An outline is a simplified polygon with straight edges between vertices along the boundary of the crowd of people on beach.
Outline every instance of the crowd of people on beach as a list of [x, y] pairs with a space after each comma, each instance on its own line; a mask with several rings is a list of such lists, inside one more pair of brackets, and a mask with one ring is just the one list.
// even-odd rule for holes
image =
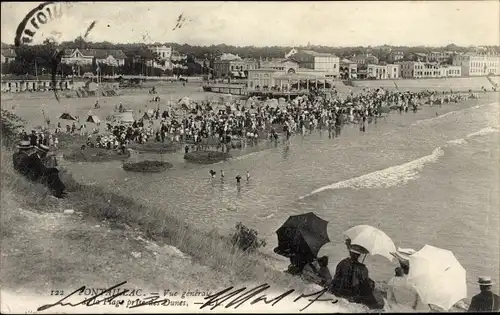
[[[372, 123], [394, 111], [402, 114], [409, 111], [416, 112], [422, 105], [439, 106], [448, 103], [457, 103], [465, 99], [480, 97], [470, 91], [468, 95], [451, 91], [445, 92], [430, 91], [414, 92], [389, 91], [384, 89], [365, 89], [359, 93], [343, 95], [336, 92], [328, 93], [322, 90], [312, 88], [309, 95], [300, 96], [292, 100], [276, 99], [261, 100], [251, 97], [245, 101], [217, 102], [207, 101], [184, 103], [177, 109], [170, 105], [162, 111], [159, 104], [157, 108], [145, 111], [143, 116], [130, 123], [107, 122], [107, 130], [103, 132], [96, 127], [90, 134], [84, 122], [78, 128], [75, 121], [66, 126], [66, 133], [84, 135], [88, 138], [82, 148], [91, 147], [125, 151], [129, 143], [141, 144], [154, 142], [163, 143], [186, 144], [194, 150], [206, 149], [227, 152], [235, 148], [243, 148], [249, 145], [254, 145], [265, 139], [276, 144], [281, 141], [286, 144], [295, 133], [304, 136], [316, 130], [328, 132], [329, 139], [339, 137], [344, 126], [348, 124], [358, 124], [360, 132], [365, 132], [367, 125]], [[59, 122], [54, 133], [42, 134], [49, 147], [57, 149], [58, 145], [57, 135], [64, 130]], [[115, 107], [115, 112], [125, 112], [125, 107], [121, 103]]]
[[427, 91], [419, 92], [391, 92], [381, 89], [365, 90], [358, 95], [350, 94], [345, 97], [335, 94], [328, 98], [322, 91], [312, 90], [310, 96], [302, 96], [290, 101], [280, 100], [282, 104], [275, 100], [260, 101], [251, 98], [244, 102], [236, 102], [214, 105], [207, 101], [196, 103], [179, 118], [170, 111], [166, 110], [161, 113], [159, 108], [154, 110], [150, 118], [151, 123], [154, 119], [161, 120], [156, 132], [151, 125], [144, 127], [144, 120], [136, 121], [121, 138], [142, 143], [151, 140], [165, 143], [166, 138], [173, 142], [183, 142], [198, 146], [212, 145], [217, 150], [229, 150], [234, 147], [244, 147], [247, 143], [256, 144], [260, 138], [278, 142], [281, 135], [284, 141], [288, 141], [293, 134], [305, 135], [318, 129], [328, 131], [329, 139], [340, 136], [342, 127], [347, 124], [359, 124], [360, 131], [365, 132], [366, 126], [394, 110], [400, 113], [408, 112], [410, 107], [414, 113], [424, 104], [441, 106], [446, 103], [457, 103], [465, 99], [479, 97], [471, 92], [466, 96], [452, 91], [443, 93]]
[[[315, 130], [328, 131], [329, 138], [339, 137], [345, 124], [358, 124], [360, 132], [365, 132], [367, 124], [374, 122], [395, 110], [401, 114], [411, 111], [416, 112], [422, 105], [439, 106], [448, 103], [457, 103], [466, 99], [480, 97], [469, 90], [469, 94], [431, 91], [411, 92], [389, 91], [384, 89], [364, 90], [357, 94], [352, 93], [341, 95], [335, 91], [331, 93], [312, 88], [309, 95], [300, 96], [292, 100], [259, 100], [251, 97], [245, 101], [220, 103], [213, 103], [209, 101], [193, 102], [188, 107], [184, 102], [181, 110], [175, 110], [171, 107], [161, 111], [159, 104], [156, 109], [147, 111], [143, 117], [134, 121], [130, 124], [116, 123], [108, 123], [107, 132], [101, 133], [96, 127], [90, 135], [84, 122], [78, 127], [75, 121], [66, 126], [66, 133], [84, 135], [88, 138], [82, 148], [102, 148], [119, 151], [124, 155], [130, 143], [144, 144], [152, 142], [186, 144], [185, 154], [190, 150], [213, 149], [227, 152], [231, 149], [257, 144], [259, 140], [266, 139], [277, 144], [282, 137], [284, 143], [288, 143], [293, 134], [305, 136]], [[64, 132], [60, 122], [54, 132], [33, 130], [29, 136], [24, 130], [20, 137], [25, 141], [29, 141], [30, 150], [34, 150], [43, 154], [40, 147], [58, 150], [59, 146], [59, 135]], [[125, 109], [121, 103], [114, 110], [123, 113]], [[55, 166], [47, 163], [46, 170], [53, 170]], [[236, 181], [239, 186], [241, 180], [241, 176], [237, 175]], [[62, 194], [60, 188], [56, 194]]]

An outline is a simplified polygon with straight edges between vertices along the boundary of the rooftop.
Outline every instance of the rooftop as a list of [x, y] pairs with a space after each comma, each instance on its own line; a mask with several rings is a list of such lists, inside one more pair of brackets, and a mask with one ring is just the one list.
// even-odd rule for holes
[[313, 79], [325, 79], [325, 77], [323, 76], [311, 74], [300, 74], [294, 73], [296, 74], [286, 74], [277, 76], [273, 79], [284, 80], [294, 80]]
[[2, 56], [10, 58], [15, 58], [17, 56], [15, 50], [13, 49], [8, 48], [6, 49], [1, 49], [1, 52]]
[[241, 60], [241, 57], [240, 56], [229, 53], [224, 53], [220, 56], [220, 60]]
[[272, 58], [270, 59], [265, 59], [260, 61], [263, 63], [278, 63], [291, 62], [298, 63], [298, 62], [290, 58]]
[[337, 57], [333, 54], [329, 53], [324, 53], [316, 52], [312, 50], [302, 50], [304, 53], [309, 54], [316, 57]]
[[70, 56], [77, 50], [84, 56], [89, 56], [94, 57], [100, 59], [104, 59], [111, 55], [112, 56], [117, 59], [125, 59], [126, 57], [125, 53], [121, 50], [117, 50], [95, 49], [80, 49], [76, 48], [78, 49], [65, 49], [64, 53], [65, 57], [69, 57]]
[[[2, 82], [3, 81], [36, 81], [38, 77], [38, 81], [47, 81], [52, 80], [52, 78], [50, 74], [43, 74], [38, 76], [30, 75], [5, 75], [1, 77]], [[57, 76], [57, 80], [59, 80], [62, 78], [59, 76]], [[71, 80], [69, 77], [67, 80]]]
[[248, 71], [263, 72], [278, 72], [277, 70], [272, 68], [268, 68], [264, 67], [265, 68], [251, 69], [246, 70]]
[[344, 63], [345, 65], [345, 63], [352, 64], [350, 63], [354, 64], [356, 63], [346, 58], [345, 58], [341, 60], [340, 63]]

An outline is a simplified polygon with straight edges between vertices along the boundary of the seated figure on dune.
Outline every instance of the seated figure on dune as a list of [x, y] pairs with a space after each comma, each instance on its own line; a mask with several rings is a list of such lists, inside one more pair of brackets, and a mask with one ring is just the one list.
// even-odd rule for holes
[[58, 198], [62, 198], [64, 194], [65, 186], [62, 182], [59, 177], [59, 171], [56, 167], [57, 165], [57, 161], [54, 155], [48, 155], [49, 151], [49, 147], [42, 144], [36, 147], [37, 155], [42, 165], [42, 176], [41, 180], [51, 191], [54, 196]]
[[13, 161], [13, 167], [16, 171], [25, 176], [27, 176], [28, 172], [28, 169], [26, 163], [27, 159], [32, 152], [32, 147], [29, 140], [27, 141], [21, 141], [17, 146], [18, 152], [15, 152], [12, 157]]
[[33, 147], [29, 145], [29, 143], [22, 141], [18, 147], [20, 151], [14, 154], [13, 157], [14, 168], [21, 174], [31, 181], [41, 183], [47, 186], [55, 197], [61, 198], [64, 194], [65, 186], [59, 178], [59, 170], [54, 166], [58, 166], [54, 156], [46, 156], [49, 151], [49, 146], [41, 144], [35, 147], [35, 152], [29, 154]]
[[396, 268], [395, 276], [388, 281], [388, 286], [387, 299], [388, 303], [393, 305], [396, 304], [400, 307], [406, 308], [410, 311], [426, 312], [430, 311], [429, 307], [421, 301], [418, 294], [413, 287], [409, 284], [407, 279], [410, 269], [409, 256], [415, 253], [415, 250], [411, 249], [400, 249], [391, 254], [399, 261], [400, 266]]
[[369, 278], [369, 273], [367, 268], [363, 263], [359, 261], [360, 256], [368, 254], [367, 250], [360, 246], [351, 243], [349, 239], [345, 241], [349, 252], [349, 257], [344, 259], [337, 265], [334, 277], [329, 287], [330, 291], [335, 295], [349, 300], [350, 302], [363, 304], [367, 306], [371, 309], [382, 309], [384, 306], [384, 301], [380, 294], [375, 289], [375, 282]]

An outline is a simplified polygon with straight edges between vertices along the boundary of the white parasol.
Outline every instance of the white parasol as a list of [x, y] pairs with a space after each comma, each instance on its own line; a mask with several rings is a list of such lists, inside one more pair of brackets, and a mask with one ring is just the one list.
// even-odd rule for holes
[[467, 297], [466, 275], [466, 271], [461, 265], [451, 251], [429, 245], [425, 245], [421, 250], [409, 256], [410, 270], [408, 276], [408, 283], [412, 285], [416, 290], [423, 302], [427, 304], [432, 304], [448, 310], [459, 301]]
[[390, 252], [396, 252], [396, 248], [392, 239], [388, 236], [382, 231], [374, 227], [367, 225], [358, 225], [351, 228], [344, 232], [344, 235], [348, 236], [351, 240], [351, 244], [356, 245], [362, 246], [372, 255], [379, 255], [384, 257], [391, 261], [394, 259]]

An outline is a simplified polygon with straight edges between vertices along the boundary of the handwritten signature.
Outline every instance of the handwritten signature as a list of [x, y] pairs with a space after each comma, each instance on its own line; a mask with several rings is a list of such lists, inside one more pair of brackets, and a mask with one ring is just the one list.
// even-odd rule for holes
[[[223, 305], [224, 302], [229, 301], [224, 307], [227, 308], [233, 307], [236, 309], [251, 300], [250, 305], [256, 304], [260, 302], [274, 306], [288, 296], [292, 294], [295, 290], [291, 289], [273, 298], [268, 298], [266, 294], [258, 295], [268, 290], [271, 286], [267, 284], [262, 284], [247, 291], [246, 287], [234, 290], [233, 287], [229, 287], [215, 294], [205, 297], [206, 303], [194, 303], [203, 305], [199, 308], [202, 309], [211, 305], [211, 310]], [[333, 305], [339, 301], [335, 299], [320, 299], [328, 290], [323, 288], [322, 290], [308, 294], [301, 294], [292, 301], [296, 302], [304, 298], [308, 298], [309, 303], [299, 311], [302, 311], [306, 309], [314, 303], [319, 301], [324, 302], [331, 302]]]
[[[233, 287], [229, 287], [209, 296], [205, 297], [206, 302], [195, 302], [194, 305], [201, 305], [199, 309], [210, 307], [210, 311], [222, 306], [226, 308], [234, 307], [235, 310], [248, 302], [248, 305], [253, 305], [262, 302], [268, 305], [274, 306], [285, 298], [291, 295], [295, 290], [291, 289], [272, 298], [263, 293], [272, 287], [267, 284], [262, 284], [248, 290], [245, 286], [237, 290]], [[110, 294], [113, 290], [122, 286], [128, 282], [124, 281], [78, 303], [73, 303], [67, 302], [68, 299], [84, 292], [86, 288], [86, 285], [79, 288], [55, 303], [43, 305], [36, 310], [41, 311], [49, 309], [56, 306], [68, 306], [73, 307], [80, 306], [91, 306], [98, 305], [102, 303], [112, 303], [113, 301], [121, 305], [124, 304], [124, 300], [114, 301], [117, 297], [125, 295], [131, 290], [125, 289], [117, 293], [103, 298], [103, 295]], [[136, 299], [132, 305], [127, 304], [125, 307], [130, 308], [134, 308], [151, 305], [158, 306], [173, 306], [174, 302], [169, 299], [160, 299], [159, 294], [153, 294], [140, 299]], [[308, 294], [301, 294], [292, 301], [297, 302], [305, 298], [309, 303], [299, 311], [307, 309], [314, 303], [320, 301], [335, 304], [339, 300], [320, 298], [327, 292], [327, 288], [322, 290]], [[188, 306], [186, 301], [175, 302], [177, 306]]]
[[101, 297], [107, 293], [112, 291], [114, 289], [124, 285], [128, 281], [124, 281], [101, 292], [76, 304], [65, 302], [64, 301], [73, 296], [79, 293], [84, 293], [86, 286], [82, 286], [68, 295], [53, 304], [47, 304], [42, 306], [37, 309], [37, 311], [41, 311], [49, 309], [56, 306], [68, 306], [75, 307], [80, 305], [89, 306], [97, 305], [104, 302], [110, 302], [119, 296], [125, 295], [129, 290], [125, 289], [123, 291], [100, 300], [97, 298]]

